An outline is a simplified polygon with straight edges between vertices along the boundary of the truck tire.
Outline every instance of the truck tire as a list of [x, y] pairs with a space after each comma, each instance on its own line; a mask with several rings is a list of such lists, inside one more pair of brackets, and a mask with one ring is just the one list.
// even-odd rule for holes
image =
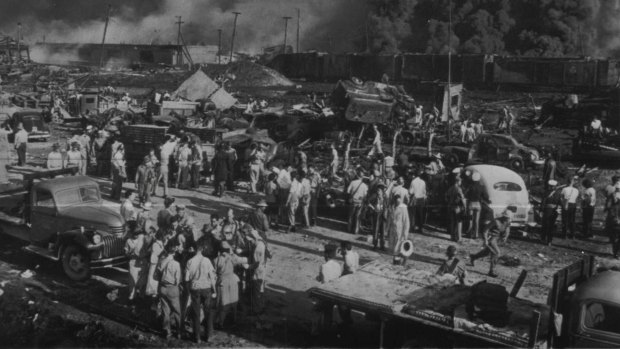
[[524, 168], [525, 167], [523, 159], [519, 158], [514, 158], [510, 160], [509, 164], [511, 169], [512, 169], [515, 171], [522, 171]]
[[86, 251], [77, 245], [72, 244], [65, 247], [63, 250], [61, 258], [62, 267], [65, 274], [73, 281], [83, 281], [90, 278], [90, 259]]

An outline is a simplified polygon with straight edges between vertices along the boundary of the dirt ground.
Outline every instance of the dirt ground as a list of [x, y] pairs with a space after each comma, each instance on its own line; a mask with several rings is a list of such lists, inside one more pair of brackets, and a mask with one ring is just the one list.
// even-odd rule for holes
[[[127, 271], [118, 268], [98, 270], [90, 281], [78, 283], [66, 279], [57, 266], [50, 266], [50, 262], [21, 251], [22, 243], [6, 237], [0, 237], [0, 314], [0, 318], [10, 320], [0, 322], [0, 342], [8, 346], [54, 346], [71, 347], [94, 346], [112, 347], [193, 346], [191, 342], [185, 340], [166, 342], [160, 335], [153, 313], [147, 305], [133, 312], [127, 301]], [[345, 233], [344, 217], [320, 217], [317, 227], [289, 234], [273, 231], [268, 234], [269, 246], [273, 256], [268, 262], [266, 286], [267, 311], [259, 318], [242, 314], [235, 329], [217, 332], [211, 345], [217, 347], [249, 347], [261, 346], [294, 347], [318, 346], [335, 347], [365, 347], [378, 345], [379, 325], [354, 313], [356, 325], [347, 329], [340, 329], [326, 336], [317, 337], [312, 335], [313, 324], [317, 317], [307, 290], [319, 285], [316, 276], [323, 261], [322, 248], [327, 242], [351, 241], [360, 255], [362, 264], [379, 258], [390, 263], [391, 255], [375, 251], [366, 236], [355, 236]], [[500, 276], [494, 280], [511, 289], [522, 269], [529, 271], [518, 297], [545, 303], [555, 271], [578, 259], [583, 254], [594, 254], [602, 267], [620, 266], [620, 262], [611, 258], [607, 237], [602, 234], [601, 197], [599, 193], [595, 238], [588, 240], [564, 240], [556, 238], [551, 246], [539, 244], [536, 230], [516, 234], [501, 248], [506, 260], [518, 259], [519, 265], [515, 267], [501, 263], [497, 270]], [[574, 133], [560, 129], [544, 129], [534, 132], [530, 123], [535, 113], [522, 93], [506, 93], [473, 92], [465, 97], [465, 113], [475, 113], [483, 116], [487, 124], [491, 125], [502, 105], [496, 101], [508, 100], [517, 110], [519, 126], [515, 131], [515, 137], [530, 145], [566, 147]], [[459, 258], [464, 259], [481, 248], [480, 240], [465, 239], [457, 244], [451, 242], [439, 218], [431, 218], [423, 234], [411, 235], [415, 250], [408, 267], [434, 270], [440, 266], [445, 249], [450, 245], [457, 245]], [[239, 217], [261, 198], [253, 194], [233, 193], [221, 199], [210, 195], [213, 188], [207, 185], [195, 191], [171, 190], [178, 204], [185, 204], [200, 228], [212, 213], [224, 214], [228, 208], [233, 208]], [[64, 140], [72, 130], [63, 126], [55, 129], [49, 143], [33, 143], [29, 145], [29, 163], [41, 166], [52, 142]], [[487, 278], [488, 261], [483, 260], [468, 268], [468, 284]], [[594, 171], [589, 175], [596, 180], [596, 188], [600, 191], [615, 170], [611, 168]], [[530, 182], [539, 185], [540, 171], [522, 173]], [[154, 197], [153, 218], [162, 206], [162, 198]], [[110, 184], [106, 179], [98, 178], [104, 193], [109, 192]], [[26, 270], [33, 270], [35, 275], [28, 279], [19, 275]], [[538, 103], [549, 95], [534, 96]], [[569, 169], [581, 165], [568, 162]], [[118, 292], [118, 299], [113, 299], [114, 292]]]

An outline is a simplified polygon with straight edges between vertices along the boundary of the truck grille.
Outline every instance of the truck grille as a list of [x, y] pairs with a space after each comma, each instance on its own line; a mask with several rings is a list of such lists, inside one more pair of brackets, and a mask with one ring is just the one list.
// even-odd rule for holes
[[102, 236], [103, 247], [103, 251], [102, 258], [108, 258], [120, 256], [124, 254], [124, 240], [122, 237], [110, 236]]

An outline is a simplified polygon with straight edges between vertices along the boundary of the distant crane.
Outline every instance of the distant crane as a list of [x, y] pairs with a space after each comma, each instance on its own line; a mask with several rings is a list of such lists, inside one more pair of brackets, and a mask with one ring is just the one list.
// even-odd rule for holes
[[233, 12], [233, 13], [235, 16], [233, 26], [233, 31], [231, 40], [230, 55], [229, 59], [229, 63], [232, 62], [233, 55], [234, 49], [234, 44], [236, 32], [237, 19], [238, 17], [241, 13], [239, 12]]
[[103, 67], [104, 53], [104, 48], [107, 31], [110, 18], [110, 15], [112, 7], [111, 4], [108, 4], [103, 35], [102, 39], [100, 56], [99, 69], [100, 71]]
[[287, 16], [283, 17], [282, 17], [285, 21], [284, 38], [283, 48], [282, 53], [286, 53], [287, 32], [288, 22], [292, 17], [288, 16]]

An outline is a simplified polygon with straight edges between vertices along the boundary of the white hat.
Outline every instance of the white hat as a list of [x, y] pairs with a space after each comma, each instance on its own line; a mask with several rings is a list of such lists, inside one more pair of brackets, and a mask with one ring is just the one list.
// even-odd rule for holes
[[92, 130], [93, 128], [93, 126], [91, 125], [87, 125], [86, 128], [86, 130]]
[[400, 255], [402, 255], [404, 257], [408, 257], [412, 255], [413, 253], [413, 242], [412, 244], [411, 240], [406, 240], [401, 244], [400, 251]]
[[472, 180], [475, 181], [479, 181], [481, 178], [480, 174], [478, 172], [474, 172], [472, 176]]
[[142, 208], [145, 210], [151, 210], [152, 208], [152, 202], [148, 201], [144, 203], [143, 202]]
[[548, 185], [553, 186], [557, 186], [558, 182], [555, 180], [549, 180], [548, 183]]

